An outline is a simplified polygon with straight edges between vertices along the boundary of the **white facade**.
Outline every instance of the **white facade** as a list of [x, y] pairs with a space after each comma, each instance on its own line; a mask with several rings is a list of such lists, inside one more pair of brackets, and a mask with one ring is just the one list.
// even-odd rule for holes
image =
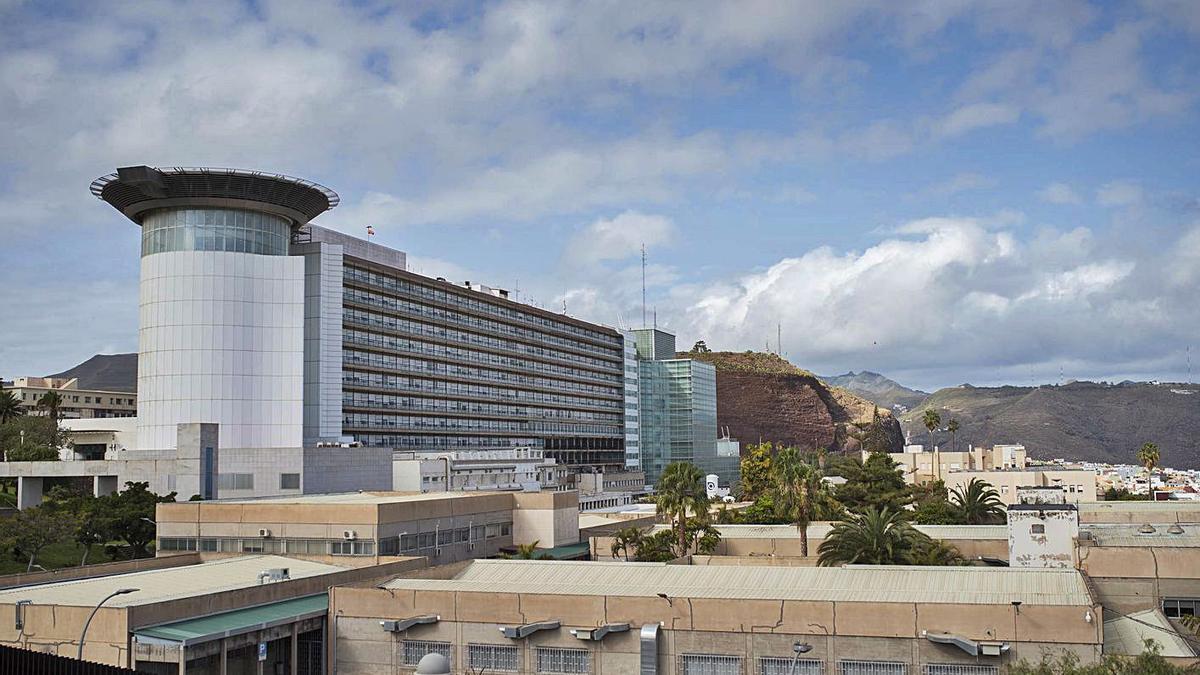
[[636, 336], [631, 332], [622, 332], [624, 340], [623, 353], [625, 386], [624, 391], [625, 467], [629, 470], [638, 472], [641, 468], [639, 414], [639, 385], [640, 371], [637, 357]]
[[174, 449], [178, 423], [219, 423], [222, 448], [300, 448], [302, 444], [304, 259], [300, 257], [217, 251], [167, 251], [144, 256], [141, 262], [138, 385], [138, 450]]

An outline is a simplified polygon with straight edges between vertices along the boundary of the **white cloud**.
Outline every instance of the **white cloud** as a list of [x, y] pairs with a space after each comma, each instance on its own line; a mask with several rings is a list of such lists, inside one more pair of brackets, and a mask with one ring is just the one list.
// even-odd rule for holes
[[961, 172], [944, 181], [929, 186], [922, 191], [924, 195], [940, 197], [949, 197], [963, 192], [993, 187], [998, 183], [995, 179], [975, 172]]
[[1137, 184], [1125, 181], [1114, 181], [1101, 186], [1097, 191], [1096, 199], [1099, 205], [1107, 207], [1115, 207], [1130, 206], [1140, 203], [1143, 197], [1142, 188]]
[[607, 261], [621, 261], [639, 254], [643, 246], [650, 249], [670, 242], [676, 236], [676, 227], [668, 217], [631, 211], [625, 211], [610, 219], [598, 219], [575, 234], [567, 245], [563, 258], [569, 264], [592, 265]]
[[1036, 194], [1043, 201], [1054, 204], [1065, 205], [1077, 205], [1082, 204], [1083, 200], [1081, 196], [1068, 184], [1060, 182], [1055, 182], [1048, 185]]
[[978, 129], [994, 126], [1011, 124], [1017, 121], [1020, 115], [1020, 109], [1013, 105], [990, 103], [975, 103], [960, 107], [941, 119], [937, 125], [938, 133], [944, 137], [956, 137]]

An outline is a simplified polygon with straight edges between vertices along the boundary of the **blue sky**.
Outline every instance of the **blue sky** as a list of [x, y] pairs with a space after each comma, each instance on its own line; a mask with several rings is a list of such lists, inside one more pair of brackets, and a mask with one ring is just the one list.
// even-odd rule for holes
[[136, 351], [138, 230], [86, 191], [89, 180], [127, 164], [238, 166], [303, 176], [337, 189], [343, 204], [317, 222], [360, 235], [373, 224], [379, 242], [406, 250], [417, 272], [520, 289], [522, 299], [609, 325], [640, 325], [640, 247], [647, 246], [650, 305], [685, 346], [700, 338], [716, 349], [762, 349], [782, 326], [782, 349], [794, 363], [823, 374], [870, 368], [919, 388], [1060, 379], [1185, 379], [1186, 351], [1200, 333], [1200, 117], [1200, 2], [951, 2], [423, 3], [183, 2], [98, 4], [0, 0], [0, 248], [1, 374], [7, 377], [59, 371], [97, 352]]

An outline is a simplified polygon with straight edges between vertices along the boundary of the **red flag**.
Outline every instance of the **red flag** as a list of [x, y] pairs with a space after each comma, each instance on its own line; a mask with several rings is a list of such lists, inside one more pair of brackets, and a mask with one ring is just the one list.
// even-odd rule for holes
[[367, 232], [368, 236], [373, 236], [375, 233], [373, 227], [368, 225], [367, 228]]

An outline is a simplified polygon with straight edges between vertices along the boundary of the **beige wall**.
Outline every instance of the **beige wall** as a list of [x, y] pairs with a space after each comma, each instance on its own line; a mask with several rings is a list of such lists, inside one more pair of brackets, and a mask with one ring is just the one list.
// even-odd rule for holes
[[579, 542], [579, 518], [578, 493], [574, 491], [546, 492], [532, 493], [514, 493], [513, 524], [513, 545], [530, 544], [537, 540], [540, 548], [550, 548]]
[[1160, 606], [1162, 597], [1200, 597], [1200, 548], [1182, 547], [1148, 547], [1080, 546], [1077, 551], [1079, 569], [1087, 574], [1101, 601], [1106, 607], [1126, 613]]
[[[722, 538], [713, 554], [717, 556], [750, 557], [801, 557], [800, 541], [798, 537], [788, 538]], [[1008, 539], [943, 539], [944, 543], [954, 546], [963, 556], [969, 558], [987, 557], [1008, 560]], [[614, 539], [612, 534], [590, 537], [592, 555], [594, 559], [612, 559], [611, 548]], [[809, 537], [809, 556], [815, 558], [823, 538]]]
[[[977, 663], [956, 648], [932, 644], [921, 638], [921, 631], [950, 631], [977, 640], [1014, 640], [1014, 619], [1018, 643], [1007, 659], [1039, 659], [1043, 649], [1071, 650], [1088, 663], [1099, 656], [1100, 622], [1083, 620], [1087, 610], [1099, 617], [1099, 607], [1022, 606], [1018, 617], [1010, 605], [954, 605], [711, 599], [707, 598], [674, 598], [670, 604], [659, 598], [614, 596], [560, 596], [528, 594], [409, 591], [338, 587], [331, 592], [331, 616], [336, 616], [336, 667], [339, 675], [398, 672], [403, 639], [448, 641], [455, 647], [455, 672], [462, 672], [466, 643], [520, 645], [524, 672], [533, 672], [536, 646], [555, 646], [593, 649], [593, 673], [635, 673], [639, 649], [637, 633], [643, 624], [662, 622], [665, 648], [660, 656], [660, 673], [675, 673], [678, 656], [685, 653], [741, 655], [746, 672], [755, 672], [753, 659], [762, 656], [791, 656], [791, 643], [801, 639], [815, 646], [809, 657], [828, 660], [826, 672], [836, 672], [832, 664], [838, 659], [892, 659], [910, 663]], [[555, 618], [563, 622], [561, 629], [540, 632], [525, 641], [510, 641], [501, 636], [499, 627]], [[632, 629], [594, 644], [571, 637], [569, 628], [628, 622]], [[413, 628], [403, 637], [381, 631], [378, 620], [406, 618], [426, 614], [440, 615], [440, 623]]]
[[1098, 502], [1080, 508], [1080, 524], [1091, 524], [1194, 523], [1200, 523], [1200, 502], [1167, 501], [1161, 502]]
[[952, 472], [944, 476], [944, 481], [948, 489], [963, 488], [973, 479], [977, 478], [991, 484], [997, 491], [1002, 502], [1007, 505], [1018, 503], [1017, 488], [1027, 486], [1082, 486], [1082, 491], [1072, 493], [1064, 488], [1064, 496], [1068, 503], [1097, 502], [1096, 475], [1094, 471], [1064, 470], [1046, 470], [1044, 471], [970, 471]]

